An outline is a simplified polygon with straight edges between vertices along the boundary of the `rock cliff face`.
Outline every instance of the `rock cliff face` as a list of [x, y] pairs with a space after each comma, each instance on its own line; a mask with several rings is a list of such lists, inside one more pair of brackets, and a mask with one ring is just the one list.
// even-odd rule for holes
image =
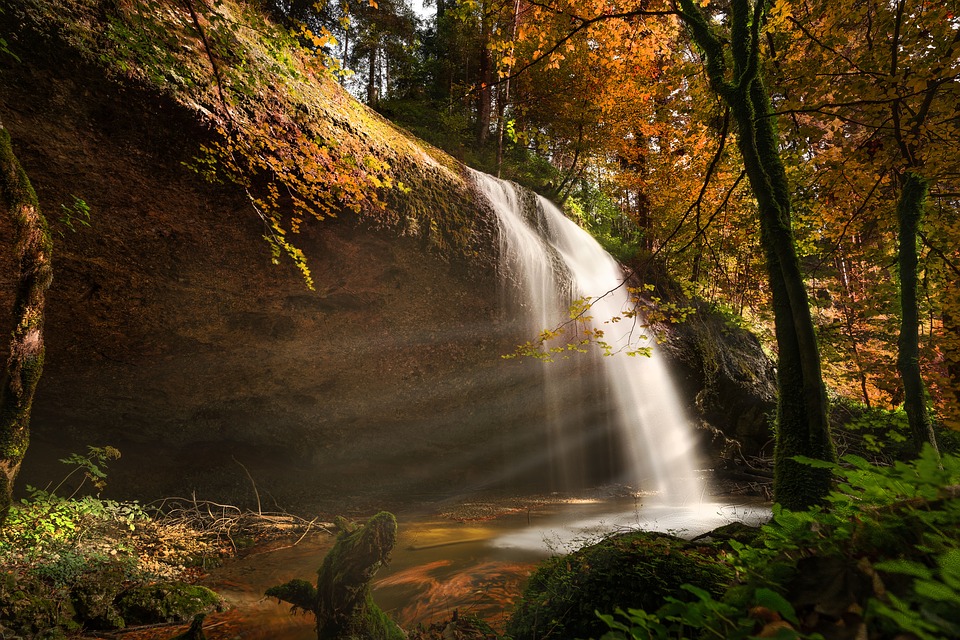
[[[422, 154], [401, 152], [393, 159], [418, 187], [395, 205], [406, 211], [397, 226], [373, 229], [351, 216], [306, 226], [295, 240], [308, 259], [316, 285], [311, 292], [293, 266], [272, 264], [261, 223], [238, 188], [207, 184], [186, 167], [208, 132], [189, 109], [146, 88], [111, 81], [52, 41], [29, 62], [0, 59], [0, 112], [55, 231], [54, 282], [47, 299], [47, 364], [33, 410], [33, 442], [19, 482], [42, 486], [65, 473], [57, 459], [91, 445], [113, 444], [124, 456], [110, 466], [108, 494], [145, 499], [196, 492], [197, 496], [252, 505], [251, 476], [267, 508], [272, 497], [288, 509], [392, 509], [500, 482], [541, 446], [537, 434], [540, 363], [500, 358], [529, 336], [507, 335], [495, 274], [495, 231], [464, 178]], [[9, 221], [0, 216], [0, 324], [10, 317]], [[91, 208], [90, 227], [63, 224], [76, 196]], [[370, 130], [349, 121], [341, 134], [372, 138], [387, 125], [377, 120]], [[710, 398], [728, 395], [714, 379]], [[708, 414], [722, 422], [726, 408]], [[527, 469], [524, 478], [534, 478], [541, 472]]]
[[[22, 65], [6, 61], [0, 80], [0, 109], [55, 232], [55, 277], [47, 308], [48, 360], [33, 414], [33, 443], [20, 482], [41, 485], [63, 473], [55, 459], [89, 445], [117, 445], [124, 457], [110, 467], [111, 484], [117, 491], [146, 498], [195, 490], [202, 496], [242, 500], [253, 496], [243, 463], [264, 493], [301, 504], [353, 496], [362, 478], [365, 492], [380, 488], [390, 496], [482, 481], [498, 451], [483, 448], [496, 397], [513, 395], [512, 372], [499, 357], [513, 343], [496, 334], [498, 312], [495, 275], [489, 260], [457, 260], [436, 250], [428, 238], [402, 234], [398, 229], [372, 230], [349, 218], [306, 227], [296, 242], [306, 252], [317, 287], [311, 292], [293, 267], [272, 265], [260, 222], [237, 190], [209, 185], [184, 167], [207, 132], [183, 109], [148, 93], [106, 81], [88, 67], [52, 57]], [[72, 231], [59, 221], [76, 195], [91, 207], [91, 226]], [[4, 261], [0, 279], [0, 312], [9, 319], [12, 265]], [[0, 219], [3, 259], [9, 261], [10, 225]]]
[[690, 300], [660, 264], [648, 261], [631, 264], [634, 273], [643, 281], [654, 285], [657, 298], [692, 311], [682, 323], [660, 324], [659, 329], [667, 339], [662, 346], [690, 415], [700, 422], [707, 445], [716, 457], [732, 462], [743, 457], [772, 455], [774, 421], [776, 409], [776, 370], [774, 362], [764, 351], [758, 338], [747, 330], [736, 325], [702, 300]]

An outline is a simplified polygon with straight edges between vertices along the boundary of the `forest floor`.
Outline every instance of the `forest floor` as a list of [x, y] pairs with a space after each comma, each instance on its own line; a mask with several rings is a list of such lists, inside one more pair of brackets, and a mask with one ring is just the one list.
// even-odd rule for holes
[[[266, 589], [294, 578], [312, 579], [334, 541], [333, 514], [305, 518], [291, 513], [254, 510], [193, 498], [172, 498], [148, 505], [90, 497], [61, 498], [50, 492], [34, 489], [30, 498], [17, 504], [0, 539], [0, 566], [21, 585], [35, 585], [44, 602], [56, 602], [62, 611], [72, 612], [79, 593], [89, 593], [90, 583], [104, 586], [97, 598], [112, 607], [126, 591], [148, 585], [182, 583], [209, 588], [222, 600], [222, 610], [210, 613], [203, 626], [210, 639], [311, 638], [312, 621], [290, 615], [289, 607], [263, 597]], [[485, 638], [465, 614], [469, 611], [495, 626], [505, 624], [529, 574], [545, 554], [523, 552], [507, 559], [476, 551], [498, 536], [526, 529], [566, 509], [573, 515], [582, 504], [621, 504], [631, 499], [643, 501], [626, 487], [614, 485], [578, 494], [470, 494], [423, 506], [415, 512], [400, 513], [401, 533], [392, 564], [382, 575], [375, 596], [400, 624], [421, 634], [419, 638], [442, 637], [458, 609], [464, 616], [457, 622], [455, 638]], [[165, 640], [183, 631], [186, 623], [141, 624], [128, 622], [126, 628], [104, 627], [102, 618], [89, 620], [82, 616], [74, 619], [89, 630], [81, 637]], [[68, 618], [46, 619], [35, 610], [36, 625], [69, 624]], [[8, 619], [5, 602], [11, 601], [0, 584], [0, 619]], [[100, 459], [79, 458], [81, 469], [97, 468]], [[728, 486], [726, 495], [732, 498], [745, 487]], [[351, 508], [346, 509], [349, 518], [362, 520]]]

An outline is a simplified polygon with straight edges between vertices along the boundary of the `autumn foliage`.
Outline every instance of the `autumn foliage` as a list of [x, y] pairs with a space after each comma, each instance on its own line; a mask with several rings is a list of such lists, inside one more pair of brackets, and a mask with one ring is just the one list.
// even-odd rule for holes
[[[775, 118], [793, 206], [793, 228], [819, 338], [825, 378], [834, 391], [874, 407], [894, 407], [905, 401], [896, 366], [900, 310], [897, 267], [897, 208], [906, 174], [916, 172], [930, 187], [920, 231], [920, 364], [941, 423], [958, 427], [957, 278], [960, 273], [960, 229], [957, 222], [960, 127], [956, 106], [960, 101], [960, 21], [953, 3], [902, 0], [895, 2], [777, 2], [749, 3], [761, 21], [760, 59]], [[516, 36], [504, 28], [497, 46], [502, 76], [514, 76], [516, 101], [507, 107], [519, 135], [543, 146], [572, 188], [580, 180], [599, 184], [611, 195], [645, 248], [700, 294], [762, 331], [770, 324], [770, 291], [759, 277], [763, 270], [754, 199], [745, 176], [728, 108], [711, 89], [704, 53], [690, 36], [688, 15], [672, 2], [629, 3], [559, 0], [518, 3]], [[729, 27], [730, 12], [718, 3], [698, 3], [719, 30]], [[570, 187], [558, 196], [577, 198]]]

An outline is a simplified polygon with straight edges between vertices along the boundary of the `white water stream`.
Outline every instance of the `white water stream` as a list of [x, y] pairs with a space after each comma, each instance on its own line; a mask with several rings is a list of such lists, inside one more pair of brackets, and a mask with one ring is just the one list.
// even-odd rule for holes
[[[701, 503], [704, 498], [692, 426], [686, 417], [669, 374], [652, 336], [645, 335], [642, 318], [624, 318], [623, 313], [634, 309], [620, 266], [594, 239], [547, 200], [491, 176], [474, 171], [475, 181], [496, 212], [500, 230], [500, 267], [505, 292], [515, 292], [531, 341], [542, 331], [563, 326], [574, 301], [589, 297], [592, 328], [602, 330], [615, 355], [606, 356], [572, 353], [567, 360], [544, 363], [546, 414], [552, 427], [549, 448], [558, 488], [587, 488], [570, 486], [598, 476], [588, 468], [594, 464], [620, 473], [606, 481], [617, 481], [654, 495], [660, 505], [691, 506]], [[579, 411], [571, 407], [572, 388], [603, 404], [601, 410]], [[638, 347], [650, 347], [651, 357], [630, 356], [625, 352]], [[598, 438], [609, 442], [604, 446], [595, 444]], [[585, 382], [583, 376], [596, 377]]]

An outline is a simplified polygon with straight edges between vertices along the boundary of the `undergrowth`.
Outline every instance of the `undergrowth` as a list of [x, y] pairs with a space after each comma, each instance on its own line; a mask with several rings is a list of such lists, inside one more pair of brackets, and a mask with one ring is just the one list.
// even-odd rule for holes
[[960, 637], [960, 545], [957, 538], [960, 521], [960, 457], [946, 454], [941, 460], [929, 446], [916, 461], [879, 467], [856, 455], [845, 455], [842, 466], [802, 458], [803, 463], [832, 470], [839, 480], [826, 505], [799, 512], [775, 507], [771, 522], [763, 527], [759, 544], [748, 545], [732, 541], [726, 558], [738, 577], [719, 599], [698, 588], [686, 586], [687, 598], [671, 597], [656, 611], [630, 609], [600, 616], [611, 628], [602, 640], [709, 638], [735, 639], [758, 637], [797, 638], [913, 638], [931, 640]]
[[[74, 454], [60, 460], [71, 469], [55, 487], [27, 487], [27, 496], [12, 506], [6, 525], [0, 532], [0, 561], [7, 572], [36, 575], [57, 586], [68, 585], [87, 570], [89, 564], [108, 563], [122, 567], [126, 579], [158, 579], [183, 578], [189, 566], [220, 555], [221, 551], [213, 541], [204, 538], [203, 532], [184, 528], [175, 535], [165, 529], [137, 502], [124, 502], [103, 498], [98, 495], [79, 495], [83, 488], [89, 486], [98, 492], [105, 487], [107, 462], [120, 456], [113, 447], [88, 447], [87, 454]], [[61, 488], [79, 474], [83, 479], [69, 495], [60, 495]]]
[[42, 488], [27, 486], [27, 497], [14, 504], [0, 533], [0, 637], [58, 637], [81, 628], [116, 629], [128, 625], [182, 620], [219, 606], [219, 598], [207, 589], [192, 584], [227, 557], [265, 537], [302, 534], [322, 530], [323, 524], [277, 513], [256, 513], [197, 499], [169, 499], [153, 505], [107, 499], [98, 495], [105, 488], [107, 464], [121, 455], [113, 447], [88, 447], [86, 454], [74, 454], [60, 460], [70, 468], [60, 483]]

